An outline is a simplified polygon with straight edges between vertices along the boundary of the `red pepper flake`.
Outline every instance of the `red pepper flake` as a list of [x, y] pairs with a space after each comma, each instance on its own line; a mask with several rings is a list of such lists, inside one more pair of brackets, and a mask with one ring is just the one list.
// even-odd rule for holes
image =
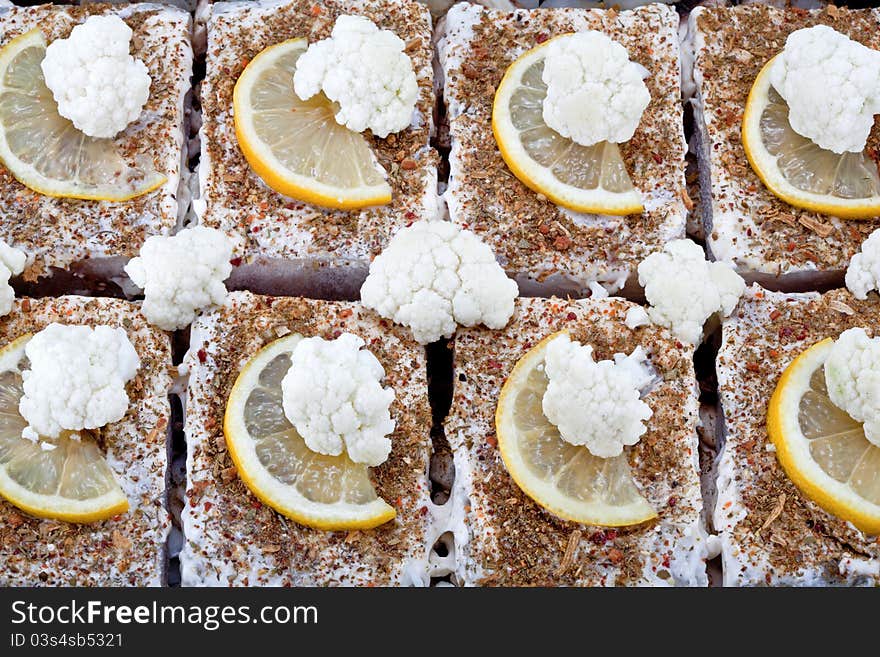
[[343, 309], [339, 314], [340, 318], [346, 318], [350, 317], [353, 313], [354, 312], [350, 309]]
[[613, 564], [618, 564], [623, 561], [624, 556], [623, 552], [616, 548], [612, 548], [608, 554], [609, 561]]
[[311, 15], [316, 17], [320, 15], [322, 12], [321, 6], [317, 5], [313, 5], [310, 9], [310, 11]]
[[778, 333], [779, 338], [785, 338], [791, 336], [793, 332], [792, 328], [788, 326], [783, 326], [779, 328]]
[[202, 363], [202, 364], [206, 362], [207, 356], [206, 351], [203, 349], [199, 349], [197, 352], [197, 356], [200, 363]]
[[496, 369], [500, 370], [502, 367], [502, 363], [494, 359], [489, 358], [487, 362], [487, 366], [491, 369]]
[[786, 248], [789, 252], [793, 252], [796, 248], [796, 246], [795, 242], [791, 241], [789, 241], [786, 246]]
[[669, 569], [671, 565], [670, 558], [669, 554], [664, 554], [663, 558], [661, 563], [664, 568]]
[[255, 500], [250, 503], [252, 508], [256, 509], [260, 509], [262, 508], [262, 504], [259, 500]]
[[549, 39], [549, 35], [546, 33], [542, 32], [537, 35], [536, 34], [535, 40], [537, 44], [543, 43]]
[[419, 510], [419, 514], [422, 516], [426, 516], [428, 514], [428, 510], [427, 506], [422, 506]]
[[407, 220], [411, 221], [416, 219], [416, 215], [415, 213], [411, 211], [406, 211], [408, 212], [405, 212], [404, 216]]
[[803, 327], [796, 337], [797, 340], [802, 340], [806, 339], [807, 335], [807, 330]]
[[577, 319], [577, 315], [573, 312], [569, 312], [566, 317], [568, 321], [573, 321]]
[[774, 359], [779, 357], [780, 353], [778, 350], [774, 349], [770, 349], [768, 353]]
[[660, 154], [651, 152], [652, 158], [654, 159], [655, 163], [660, 164], [663, 162], [663, 158]]
[[240, 257], [235, 257], [229, 261], [230, 263], [233, 267], [237, 267], [241, 265], [242, 263], [242, 258]]
[[777, 308], [770, 313], [769, 317], [771, 321], [775, 320], [780, 317], [782, 313]]
[[213, 505], [210, 501], [205, 501], [203, 505], [203, 507], [206, 512], [211, 510], [210, 509], [214, 506]]
[[410, 158], [405, 158], [401, 163], [401, 169], [409, 171], [414, 170], [418, 167], [417, 163], [414, 159]]
[[590, 536], [590, 541], [597, 545], [603, 545], [606, 541], [606, 533], [603, 531], [599, 531], [594, 533]]
[[760, 365], [756, 363], [748, 362], [750, 363], [746, 363], [746, 367], [747, 371], [754, 373], [756, 373], [760, 371]]
[[21, 310], [24, 312], [29, 312], [31, 308], [29, 299], [26, 298], [21, 301]]
[[616, 539], [618, 535], [617, 531], [613, 529], [610, 529], [605, 531], [606, 539], [608, 541], [612, 541]]
[[553, 244], [555, 249], [562, 250], [567, 250], [571, 245], [571, 241], [568, 237], [564, 236], [557, 236]]
[[486, 438], [486, 442], [493, 448], [497, 448], [497, 439], [495, 435], [493, 434], [489, 434]]
[[676, 506], [678, 501], [676, 496], [670, 496], [668, 500], [668, 506], [672, 507]]

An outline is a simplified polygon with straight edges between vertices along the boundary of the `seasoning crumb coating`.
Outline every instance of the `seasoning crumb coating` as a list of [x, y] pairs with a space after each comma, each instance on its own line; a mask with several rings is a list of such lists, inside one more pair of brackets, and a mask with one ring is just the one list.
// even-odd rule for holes
[[[480, 328], [460, 329], [454, 340], [454, 398], [444, 430], [454, 453], [456, 476], [448, 522], [455, 536], [458, 581], [466, 585], [521, 586], [525, 585], [562, 586], [707, 585], [705, 562], [707, 552], [699, 478], [696, 431], [698, 408], [692, 362], [693, 348], [676, 341], [666, 330], [653, 325], [631, 330], [624, 325], [625, 312], [635, 304], [619, 299], [569, 301], [558, 299], [519, 299], [509, 325], [499, 332]], [[637, 485], [659, 515], [658, 519], [638, 526], [613, 529], [590, 527], [555, 518], [522, 492], [509, 475], [498, 450], [494, 416], [501, 387], [517, 361], [540, 340], [561, 329], [567, 329], [573, 339], [595, 347], [595, 359], [608, 359], [618, 352], [630, 353], [637, 345], [645, 347], [662, 380], [645, 398], [654, 413], [640, 442], [627, 452]]]
[[[836, 273], [837, 280], [864, 239], [880, 225], [880, 218], [863, 221], [843, 220], [792, 207], [769, 192], [749, 165], [741, 139], [742, 119], [751, 85], [764, 65], [783, 49], [790, 32], [823, 23], [869, 47], [880, 49], [880, 9], [851, 10], [830, 5], [822, 10], [778, 9], [770, 6], [750, 5], [733, 7], [699, 7], [691, 13], [689, 30], [694, 42], [695, 58], [694, 78], [697, 86], [695, 118], [702, 191], [701, 202], [708, 247], [715, 259], [733, 263], [742, 274], [765, 285], [779, 286], [776, 277], [799, 275], [804, 290]], [[880, 163], [880, 121], [875, 120], [866, 149], [875, 162]]]
[[[684, 238], [688, 199], [685, 188], [685, 144], [681, 103], [678, 17], [673, 7], [656, 4], [630, 11], [590, 9], [548, 9], [504, 11], [486, 9], [475, 4], [461, 3], [450, 9], [438, 51], [445, 81], [444, 95], [451, 141], [449, 186], [445, 195], [451, 220], [477, 233], [492, 247], [505, 269], [528, 289], [535, 289], [544, 297], [550, 292], [583, 295], [590, 282], [599, 280], [613, 291], [621, 288], [634, 274], [637, 263], [671, 239]], [[579, 214], [560, 207], [526, 187], [510, 172], [496, 145], [491, 124], [494, 94], [508, 66], [527, 50], [557, 35], [590, 29], [601, 30], [625, 46], [631, 59], [649, 70], [645, 81], [652, 98], [631, 141], [621, 145], [621, 152], [635, 187], [641, 192], [646, 210], [642, 214], [620, 217]]]
[[[429, 551], [440, 532], [433, 530], [436, 509], [430, 499], [428, 475], [431, 416], [427, 393], [425, 351], [403, 330], [356, 303], [319, 301], [287, 297], [277, 298], [236, 291], [221, 309], [198, 318], [193, 326], [190, 350], [184, 362], [190, 373], [187, 403], [187, 491], [182, 519], [186, 541], [180, 557], [183, 585], [243, 586], [426, 585], [430, 578]], [[396, 423], [389, 460], [372, 470], [378, 495], [396, 508], [397, 518], [375, 529], [345, 532], [318, 531], [298, 524], [260, 503], [239, 478], [224, 441], [223, 422], [226, 400], [242, 366], [264, 345], [291, 332], [331, 339], [346, 331], [360, 336], [385, 369], [384, 385], [396, 390], [390, 414]]]
[[827, 513], [803, 496], [784, 472], [770, 446], [766, 425], [766, 411], [772, 394], [784, 370], [800, 353], [826, 337], [836, 338], [846, 328], [875, 326], [880, 320], [880, 302], [874, 294], [866, 301], [859, 301], [844, 289], [821, 294], [815, 293], [789, 294], [767, 291], [755, 284], [746, 292], [734, 314], [722, 322], [723, 337], [716, 364], [726, 437], [718, 468], [718, 495], [713, 521], [721, 536], [724, 582], [728, 586], [794, 585], [880, 585], [880, 537], [868, 537], [851, 525]]
[[133, 29], [131, 54], [145, 63], [152, 81], [148, 100], [140, 117], [114, 139], [118, 152], [133, 165], [138, 154], [150, 154], [155, 169], [168, 179], [158, 190], [128, 201], [117, 203], [48, 197], [30, 190], [16, 180], [8, 169], [0, 165], [0, 238], [34, 256], [23, 275], [25, 280], [32, 281], [51, 274], [52, 268], [65, 269], [87, 260], [105, 258], [127, 259], [135, 255], [148, 236], [172, 233], [189, 202], [186, 187], [188, 172], [184, 159], [185, 113], [192, 69], [191, 22], [189, 14], [173, 7], [154, 5], [131, 5], [89, 4], [82, 6], [43, 5], [30, 7], [12, 7], [0, 15], [0, 45], [39, 26], [49, 42], [69, 36], [72, 28], [92, 15], [116, 14]]
[[0, 343], [6, 344], [24, 334], [37, 332], [52, 322], [92, 325], [102, 324], [124, 328], [142, 363], [136, 377], [126, 385], [130, 403], [125, 418], [100, 430], [100, 444], [107, 461], [129, 502], [129, 511], [106, 521], [88, 524], [75, 524], [31, 517], [0, 498], [0, 586], [160, 586], [164, 584], [165, 546], [171, 524], [166, 505], [167, 440], [170, 411], [168, 395], [171, 384], [171, 348], [168, 335], [147, 325], [136, 304], [118, 300], [68, 296], [55, 299], [17, 299], [11, 314], [0, 318]]
[[[430, 13], [425, 6], [413, 0], [324, 0], [320, 1], [262, 0], [215, 4], [209, 21], [206, 77], [201, 87], [203, 118], [199, 172], [201, 199], [194, 204], [203, 224], [226, 231], [236, 243], [236, 254], [251, 262], [254, 258], [367, 263], [379, 252], [397, 230], [417, 220], [439, 218], [436, 171], [438, 156], [428, 143], [433, 129], [434, 104]], [[406, 52], [412, 59], [419, 90], [411, 127], [383, 139], [364, 133], [385, 172], [392, 189], [392, 201], [387, 205], [353, 211], [333, 211], [306, 204], [273, 191], [251, 170], [236, 141], [232, 108], [233, 88], [248, 62], [265, 48], [291, 38], [306, 37], [312, 42], [329, 37], [335, 18], [341, 14], [363, 15], [381, 27], [392, 31], [407, 44]]]

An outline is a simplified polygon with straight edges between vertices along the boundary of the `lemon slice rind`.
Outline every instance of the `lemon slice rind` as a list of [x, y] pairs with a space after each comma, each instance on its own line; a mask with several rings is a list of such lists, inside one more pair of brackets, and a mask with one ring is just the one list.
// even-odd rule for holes
[[847, 521], [869, 535], [880, 535], [880, 506], [860, 496], [845, 482], [838, 481], [825, 472], [810, 454], [809, 441], [804, 435], [799, 422], [799, 410], [801, 399], [810, 388], [811, 377], [818, 369], [823, 367], [833, 343], [831, 337], [815, 344], [801, 354], [790, 364], [781, 377], [769, 403], [767, 419], [768, 436], [776, 449], [777, 458], [788, 476], [803, 494], [829, 513]]
[[[86, 143], [104, 150], [106, 157], [118, 160], [118, 178], [130, 178], [136, 176], [138, 180], [137, 184], [99, 183], [89, 183], [77, 180], [49, 178], [41, 173], [31, 164], [22, 160], [13, 153], [4, 130], [0, 127], [0, 159], [16, 180], [30, 189], [43, 195], [53, 197], [114, 202], [124, 202], [149, 193], [159, 188], [167, 181], [167, 177], [155, 171], [132, 168], [122, 162], [114, 150], [113, 142], [109, 140], [95, 140], [70, 127], [81, 140], [80, 147]], [[6, 72], [19, 54], [30, 48], [46, 49], [46, 39], [38, 27], [15, 38], [0, 50], [0, 95], [8, 91], [15, 91], [18, 95], [28, 98], [32, 104], [44, 117], [48, 117], [56, 123], [69, 121], [60, 117], [42, 78], [42, 71], [37, 72], [38, 78], [34, 80], [35, 88], [25, 94], [5, 86]], [[34, 139], [41, 139], [39, 134]]]
[[[128, 500], [118, 484], [114, 488], [99, 496], [83, 500], [76, 500], [56, 494], [52, 495], [37, 493], [23, 486], [8, 475], [6, 464], [0, 464], [0, 496], [16, 507], [29, 514], [36, 517], [75, 523], [91, 523], [107, 519], [126, 512], [129, 507]], [[18, 371], [18, 366], [24, 355], [24, 349], [32, 335], [28, 334], [20, 337], [0, 350], [0, 372]]]
[[[542, 58], [544, 50], [553, 38], [526, 52], [509, 66], [498, 87], [494, 98], [492, 116], [492, 129], [501, 155], [508, 167], [520, 181], [537, 193], [542, 194], [556, 204], [576, 212], [622, 216], [641, 213], [644, 209], [639, 192], [634, 188], [625, 192], [612, 192], [599, 187], [587, 189], [574, 186], [559, 180], [549, 168], [535, 161], [522, 144], [519, 131], [514, 125], [509, 109], [513, 96], [522, 85], [522, 79], [528, 69]], [[606, 144], [606, 148], [618, 149], [617, 144]]]
[[[504, 463], [514, 481], [524, 493], [546, 510], [563, 519], [587, 525], [614, 527], [638, 525], [656, 518], [657, 513], [644, 496], [637, 492], [626, 505], [615, 505], [596, 499], [585, 501], [575, 499], [563, 493], [552, 480], [535, 476], [526, 462], [517, 440], [518, 432], [514, 418], [517, 396], [526, 384], [529, 375], [544, 362], [545, 345], [557, 335], [553, 334], [536, 345], [517, 362], [502, 388], [495, 416], [498, 445]], [[623, 461], [616, 464], [625, 472], [630, 473], [625, 454], [615, 458]], [[586, 447], [578, 447], [591, 459], [597, 459], [588, 453]], [[603, 459], [607, 463], [613, 459]]]
[[229, 452], [241, 478], [248, 487], [263, 503], [299, 523], [313, 528], [325, 530], [348, 530], [373, 528], [392, 520], [396, 515], [396, 510], [379, 497], [365, 504], [339, 502], [327, 504], [309, 500], [292, 485], [286, 484], [274, 477], [260, 462], [244, 416], [245, 407], [249, 394], [258, 384], [261, 372], [280, 354], [291, 354], [301, 336], [292, 334], [271, 343], [259, 351], [245, 364], [234, 384], [228, 401], [224, 419], [224, 431]]
[[747, 158], [753, 170], [769, 191], [776, 197], [794, 207], [828, 215], [851, 219], [864, 219], [877, 217], [880, 213], [880, 196], [876, 195], [869, 197], [851, 199], [799, 189], [793, 185], [785, 178], [777, 165], [777, 156], [772, 155], [764, 145], [761, 130], [761, 119], [769, 103], [770, 77], [770, 69], [775, 57], [766, 63], [757, 76], [750, 90], [743, 117], [741, 134], [744, 148]]
[[[344, 187], [331, 185], [292, 170], [282, 162], [260, 136], [254, 122], [254, 113], [251, 109], [251, 92], [260, 79], [261, 72], [268, 70], [282, 57], [296, 50], [305, 51], [308, 45], [307, 38], [294, 38], [266, 48], [253, 58], [241, 74], [234, 88], [233, 99], [235, 131], [239, 146], [252, 169], [269, 187], [282, 194], [311, 204], [336, 209], [348, 210], [387, 204], [392, 200], [392, 190], [386, 180], [376, 184], [353, 187]], [[363, 136], [336, 124], [332, 117], [332, 113], [329, 109], [322, 128], [337, 131], [339, 135], [347, 133], [351, 146], [361, 151], [370, 148]], [[290, 86], [291, 104], [301, 103], [293, 91], [293, 77], [291, 73]], [[379, 170], [379, 166], [374, 157], [370, 165]], [[313, 129], [321, 129], [320, 124]]]

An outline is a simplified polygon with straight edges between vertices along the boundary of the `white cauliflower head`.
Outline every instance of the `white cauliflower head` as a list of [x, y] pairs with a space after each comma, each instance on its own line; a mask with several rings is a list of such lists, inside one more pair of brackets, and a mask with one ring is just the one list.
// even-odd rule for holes
[[208, 227], [199, 226], [183, 230], [173, 236], [151, 236], [145, 242], [138, 257], [133, 258], [124, 269], [134, 284], [146, 292], [141, 311], [150, 323], [168, 331], [182, 329], [193, 321], [197, 310], [224, 303], [227, 293], [224, 282], [231, 273], [232, 243], [223, 232]]
[[491, 248], [470, 231], [461, 229], [450, 222], [416, 222], [400, 230], [370, 265], [369, 274], [361, 289], [361, 301], [367, 307], [396, 322], [410, 327], [416, 340], [423, 345], [453, 334], [456, 324], [471, 326], [481, 323], [492, 329], [502, 328], [511, 317], [518, 290], [516, 283], [508, 278], [496, 260]]
[[857, 299], [866, 300], [869, 291], [880, 289], [880, 230], [876, 230], [862, 243], [860, 252], [854, 255], [850, 261], [845, 276], [845, 285]]
[[55, 40], [47, 47], [45, 57], [41, 65], [47, 87], [51, 90], [60, 114], [72, 121], [75, 127], [87, 135], [96, 138], [112, 138], [138, 117], [148, 99], [151, 81], [146, 65], [129, 54], [132, 31], [117, 15], [101, 16], [91, 16], [83, 23], [74, 27], [68, 38]]
[[344, 333], [334, 340], [329, 341], [316, 337], [302, 339], [292, 352], [290, 368], [282, 381], [283, 407], [285, 414], [311, 450], [321, 454], [338, 455], [345, 449], [352, 461], [374, 466], [381, 465], [387, 458], [391, 449], [391, 440], [387, 436], [394, 430], [395, 422], [391, 419], [389, 409], [395, 397], [394, 390], [380, 385], [385, 373], [379, 361], [370, 351], [363, 349], [364, 341], [353, 334]]
[[604, 141], [622, 143], [631, 139], [650, 100], [650, 94], [642, 78], [642, 68], [630, 61], [626, 48], [599, 31], [585, 31], [556, 38], [546, 46], [547, 50], [542, 78], [547, 85], [547, 94], [543, 102], [543, 117], [546, 124], [556, 132], [584, 146], [588, 146]]
[[25, 351], [30, 368], [22, 372], [24, 393], [19, 404], [20, 413], [29, 424], [22, 435], [35, 441], [38, 436], [57, 437], [65, 430], [96, 429], [121, 419], [128, 409], [129, 401], [125, 386], [135, 375], [140, 366], [138, 355], [123, 329], [102, 325], [94, 327], [52, 323], [32, 337], [26, 345]]
[[22, 273], [26, 264], [27, 258], [25, 253], [9, 245], [4, 241], [0, 239], [0, 316], [5, 316], [11, 311], [15, 296], [15, 292], [9, 283], [9, 279]]
[[701, 342], [703, 326], [707, 319], [717, 312], [726, 317], [732, 312], [746, 288], [745, 281], [728, 264], [706, 261], [701, 247], [692, 241], [685, 239], [669, 241], [661, 251], [650, 255], [638, 265], [639, 283], [644, 287], [646, 298], [650, 305], [647, 312], [654, 323], [669, 328], [680, 340], [693, 344]]
[[824, 366], [825, 378], [829, 397], [833, 403], [855, 420], [864, 423], [865, 438], [880, 448], [880, 338], [869, 338], [863, 328], [853, 328], [843, 332], [833, 344]]
[[625, 445], [635, 445], [646, 431], [645, 421], [652, 417], [652, 410], [640, 397], [641, 391], [653, 382], [654, 376], [644, 362], [647, 356], [640, 346], [629, 356], [617, 353], [613, 360], [594, 361], [592, 346], [573, 341], [563, 332], [546, 345], [544, 371], [549, 381], [542, 400], [543, 413], [559, 430], [561, 438], [573, 445], [584, 445], [595, 457], [608, 458], [621, 454]]
[[306, 52], [298, 59], [294, 76], [294, 90], [301, 99], [307, 100], [321, 91], [339, 106], [335, 121], [359, 133], [369, 128], [376, 136], [383, 138], [390, 133], [401, 131], [410, 125], [418, 93], [418, 88], [411, 58], [404, 52], [406, 44], [390, 30], [380, 30], [372, 21], [360, 16], [342, 15], [337, 18], [330, 38], [311, 44]]
[[789, 120], [793, 129], [822, 148], [838, 153], [863, 151], [874, 121], [874, 115], [880, 111], [880, 53], [857, 42], [825, 25], [819, 25], [795, 31], [788, 36], [784, 50], [777, 56], [770, 71], [770, 82], [789, 106]]

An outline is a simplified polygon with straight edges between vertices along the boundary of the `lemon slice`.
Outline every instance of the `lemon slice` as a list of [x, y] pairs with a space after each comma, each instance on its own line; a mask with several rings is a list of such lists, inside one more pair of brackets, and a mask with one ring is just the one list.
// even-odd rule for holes
[[[44, 438], [37, 442], [22, 438], [22, 431], [28, 425], [17, 409], [23, 393], [21, 371], [26, 368], [25, 347], [31, 336], [25, 335], [0, 349], [0, 495], [18, 508], [34, 516], [80, 523], [99, 521], [128, 511], [128, 501], [92, 437], [88, 432], [62, 434], [59, 438]], [[45, 449], [41, 444], [53, 445], [55, 449]]]
[[519, 360], [502, 388], [496, 413], [496, 429], [499, 448], [507, 469], [518, 486], [531, 498], [545, 509], [562, 518], [589, 525], [620, 526], [639, 524], [655, 518], [657, 514], [636, 486], [625, 454], [606, 459], [593, 456], [586, 447], [573, 445], [562, 439], [557, 429], [545, 416], [542, 409], [542, 398], [549, 382], [543, 369], [546, 345], [557, 333], [543, 340]]
[[743, 145], [750, 164], [769, 191], [790, 205], [824, 214], [853, 219], [873, 218], [880, 215], [880, 176], [875, 162], [863, 152], [838, 154], [821, 148], [792, 129], [788, 120], [789, 110], [785, 101], [771, 86], [769, 72], [775, 57], [766, 64], [756, 78], [749, 94], [742, 124]]
[[291, 354], [302, 336], [293, 334], [268, 344], [246, 363], [234, 384], [226, 408], [224, 430], [228, 449], [241, 478], [258, 498], [277, 511], [303, 525], [326, 530], [369, 529], [395, 518], [396, 511], [378, 496], [371, 481], [368, 466], [351, 461], [345, 453], [338, 456], [324, 455], [311, 451], [283, 413], [281, 383], [291, 364]]
[[45, 56], [46, 39], [38, 28], [14, 39], [0, 50], [0, 159], [18, 181], [32, 190], [47, 196], [119, 202], [129, 200], [155, 190], [166, 181], [166, 177], [156, 172], [149, 157], [140, 156], [134, 167], [126, 162], [117, 151], [113, 140], [92, 138], [77, 130], [70, 121], [59, 114], [52, 94], [45, 84], [40, 64]]
[[391, 199], [391, 188], [366, 139], [336, 122], [334, 105], [322, 93], [304, 102], [294, 93], [293, 80], [297, 59], [309, 46], [306, 38], [296, 38], [265, 48], [249, 63], [236, 83], [233, 96], [235, 127], [239, 145], [249, 164], [268, 186], [280, 193], [311, 204], [339, 209], [354, 209], [388, 203]]
[[767, 422], [769, 436], [776, 448], [778, 458], [783, 468], [802, 493], [830, 513], [851, 523], [869, 535], [880, 535], [880, 448], [866, 439], [862, 425], [832, 403], [827, 394], [824, 371], [824, 364], [834, 342], [829, 338], [812, 346], [795, 359], [784, 372], [770, 400]]
[[502, 157], [515, 176], [532, 190], [545, 196], [556, 204], [578, 212], [614, 215], [636, 214], [643, 211], [640, 193], [634, 188], [617, 144], [605, 142], [586, 147], [560, 135], [545, 124], [542, 114], [542, 105], [548, 89], [542, 79], [546, 50], [549, 40], [523, 54], [509, 66], [495, 94], [492, 118], [493, 132]]

